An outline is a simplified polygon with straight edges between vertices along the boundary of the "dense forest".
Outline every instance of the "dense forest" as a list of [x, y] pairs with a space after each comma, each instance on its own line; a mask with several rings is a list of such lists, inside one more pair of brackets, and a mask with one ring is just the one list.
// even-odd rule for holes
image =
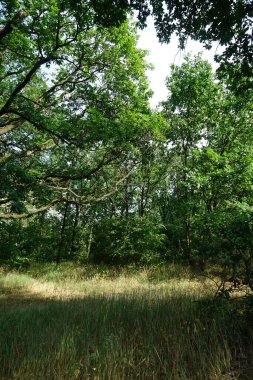
[[[206, 1], [201, 7], [187, 2], [167, 2], [166, 11], [159, 1], [144, 2], [108, 1], [13, 1], [1, 1], [0, 58], [0, 147], [0, 232], [1, 262], [23, 267], [34, 261], [45, 262], [77, 261], [114, 264], [170, 262], [182, 261], [203, 270], [207, 264], [226, 266], [234, 278], [239, 277], [253, 287], [252, 192], [253, 182], [252, 133], [252, 38], [250, 34], [252, 8], [248, 2], [225, 2], [229, 7]], [[182, 47], [188, 35], [208, 44], [217, 39], [225, 47], [223, 55], [215, 58], [221, 63], [217, 74], [213, 73], [210, 65], [199, 56], [187, 56], [180, 66], [173, 65], [167, 78], [168, 97], [157, 110], [150, 109], [149, 100], [152, 94], [146, 75], [148, 64], [147, 52], [137, 48], [138, 27], [144, 27], [146, 18], [150, 12], [154, 15], [159, 38], [167, 42], [174, 31], [179, 35]], [[128, 15], [131, 7], [139, 12], [139, 22], [134, 24]], [[192, 16], [187, 23], [184, 16], [187, 11]]]
[[[0, 0], [0, 379], [8, 380], [253, 380], [253, 375], [253, 117], [253, 24], [253, 0]], [[149, 16], [153, 17], [159, 42], [168, 43], [175, 34], [182, 49], [189, 38], [200, 41], [207, 49], [218, 42], [223, 52], [215, 58], [219, 65], [217, 72], [199, 55], [185, 57], [181, 64], [169, 66], [166, 82], [168, 96], [154, 111], [149, 104], [152, 94], [147, 76], [150, 67], [148, 52], [137, 47], [139, 29], [145, 27]]]

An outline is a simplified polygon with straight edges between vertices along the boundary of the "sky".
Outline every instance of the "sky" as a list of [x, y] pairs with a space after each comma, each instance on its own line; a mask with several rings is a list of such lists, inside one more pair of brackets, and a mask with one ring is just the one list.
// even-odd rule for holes
[[156, 67], [151, 71], [150, 69], [147, 73], [150, 82], [150, 86], [154, 93], [154, 94], [150, 102], [152, 108], [155, 108], [159, 102], [166, 99], [168, 92], [165, 85], [165, 78], [169, 75], [170, 69], [170, 65], [174, 63], [180, 65], [183, 61], [184, 55], [189, 53], [193, 55], [202, 52], [202, 56], [212, 64], [214, 72], [217, 67], [217, 63], [214, 62], [213, 57], [215, 53], [220, 52], [218, 45], [214, 46], [211, 50], [206, 50], [200, 43], [191, 40], [188, 42], [184, 51], [180, 51], [178, 47], [178, 42], [176, 37], [172, 37], [170, 44], [160, 44], [156, 34], [153, 21], [150, 16], [147, 23], [147, 27], [139, 31], [140, 37], [138, 43], [138, 47], [149, 51], [150, 52], [146, 59]]

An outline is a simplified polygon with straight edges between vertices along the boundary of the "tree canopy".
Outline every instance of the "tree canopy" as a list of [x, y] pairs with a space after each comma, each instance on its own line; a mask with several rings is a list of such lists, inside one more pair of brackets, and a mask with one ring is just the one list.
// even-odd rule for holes
[[[80, 1], [54, 0], [44, 1], [1, 1], [0, 30], [0, 240], [2, 261], [22, 265], [33, 261], [87, 260], [113, 264], [152, 263], [164, 260], [182, 260], [203, 269], [207, 263], [222, 265], [235, 278], [240, 275], [245, 283], [253, 288], [252, 199], [252, 117], [253, 103], [251, 87], [252, 53], [252, 37], [250, 31], [252, 19], [250, 3], [246, 1], [197, 2], [159, 1]], [[189, 36], [208, 44], [217, 40], [226, 47], [221, 58], [223, 76], [214, 76], [210, 65], [199, 56], [193, 57], [187, 56], [181, 66], [173, 65], [167, 79], [168, 97], [157, 111], [150, 110], [149, 99], [151, 93], [145, 71], [150, 67], [145, 60], [146, 52], [137, 48], [137, 30], [126, 17], [130, 9], [138, 9], [140, 22], [143, 27], [147, 16], [153, 14], [160, 39], [168, 42], [173, 33], [177, 33], [182, 47]]]
[[[117, 15], [119, 18], [124, 16], [125, 9], [133, 9], [137, 11], [141, 27], [145, 27], [148, 15], [153, 15], [158, 37], [161, 42], [169, 42], [171, 37], [174, 33], [179, 37], [180, 47], [184, 47], [188, 37], [202, 42], [206, 48], [210, 48], [214, 42], [224, 47], [223, 54], [216, 56], [216, 60], [221, 63], [221, 71], [225, 70], [229, 72], [231, 77], [237, 79], [243, 75], [247, 78], [252, 78], [253, 50], [253, 8], [251, 0], [209, 0], [205, 1], [193, 0], [164, 0], [119, 0], [111, 2], [112, 8], [116, 5], [121, 16]], [[108, 1], [104, 0], [96, 1], [96, 10], [106, 12]], [[252, 87], [251, 79], [246, 85]]]
[[237, 63], [252, 64], [253, 53], [252, 48], [252, 18], [253, 14], [252, 7], [252, 2], [247, 0], [241, 1], [222, 0], [220, 1], [213, 0], [203, 1], [178, 1], [180, 0], [166, 1], [155, 0], [145, 1], [132, 1], [134, 7], [138, 4], [140, 19], [145, 19], [147, 14], [153, 14], [157, 31], [160, 41], [164, 42], [168, 42], [174, 32], [179, 36], [181, 46], [183, 47], [188, 37], [190, 37], [204, 43], [207, 48], [216, 41], [226, 48], [222, 57], [227, 60], [232, 59]]
[[[150, 95], [145, 74], [144, 52], [136, 48], [136, 31], [126, 22], [119, 27], [105, 28], [99, 24], [96, 13], [85, 5], [82, 16], [73, 2], [60, 2], [52, 0], [48, 2], [15, 2], [3, 4], [4, 9], [5, 25], [2, 29], [0, 70], [1, 76], [0, 114], [1, 176], [1, 208], [6, 212], [1, 214], [1, 218], [10, 217], [17, 218], [32, 215], [34, 210], [42, 211], [46, 208], [64, 200], [81, 202], [82, 198], [73, 182], [83, 180], [90, 184], [93, 175], [97, 175], [105, 166], [124, 159], [124, 146], [128, 149], [138, 136], [140, 130], [145, 127], [149, 113], [148, 99]], [[116, 188], [119, 179], [115, 181]], [[101, 23], [106, 24], [104, 18]]]

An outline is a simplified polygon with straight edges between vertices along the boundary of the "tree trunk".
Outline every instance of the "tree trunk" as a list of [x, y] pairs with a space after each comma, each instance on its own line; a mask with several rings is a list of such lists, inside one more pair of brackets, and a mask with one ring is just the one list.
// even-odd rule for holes
[[69, 256], [71, 257], [74, 253], [76, 249], [75, 248], [75, 241], [77, 232], [77, 228], [79, 220], [79, 212], [80, 214], [79, 206], [80, 205], [76, 204], [76, 209], [74, 222], [72, 232], [71, 240], [70, 245]]
[[66, 220], [68, 209], [68, 203], [66, 203], [65, 206], [63, 217], [62, 225], [61, 227], [60, 238], [58, 246], [57, 254], [56, 259], [56, 264], [59, 265], [61, 260], [62, 255], [62, 251], [64, 244], [64, 234], [66, 226]]
[[189, 220], [186, 220], [185, 229], [186, 248], [186, 255], [190, 265], [193, 266], [194, 264], [194, 260], [192, 254], [192, 246], [191, 229], [191, 224]]
[[91, 253], [91, 246], [93, 238], [93, 226], [91, 226], [89, 237], [87, 249], [87, 257], [89, 260]]

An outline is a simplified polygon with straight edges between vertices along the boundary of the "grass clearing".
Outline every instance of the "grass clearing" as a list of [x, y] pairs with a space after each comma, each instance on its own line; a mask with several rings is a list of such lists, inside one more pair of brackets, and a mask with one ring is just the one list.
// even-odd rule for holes
[[167, 268], [141, 268], [110, 269], [99, 267], [78, 267], [66, 264], [58, 268], [51, 266], [34, 267], [26, 273], [8, 272], [0, 272], [0, 378], [4, 380], [52, 379], [57, 380], [106, 379], [110, 380], [135, 379], [204, 380], [244, 380], [253, 378], [252, 331], [252, 325], [240, 308], [225, 301], [211, 302], [213, 290], [211, 281], [194, 276], [186, 269], [173, 267]]

